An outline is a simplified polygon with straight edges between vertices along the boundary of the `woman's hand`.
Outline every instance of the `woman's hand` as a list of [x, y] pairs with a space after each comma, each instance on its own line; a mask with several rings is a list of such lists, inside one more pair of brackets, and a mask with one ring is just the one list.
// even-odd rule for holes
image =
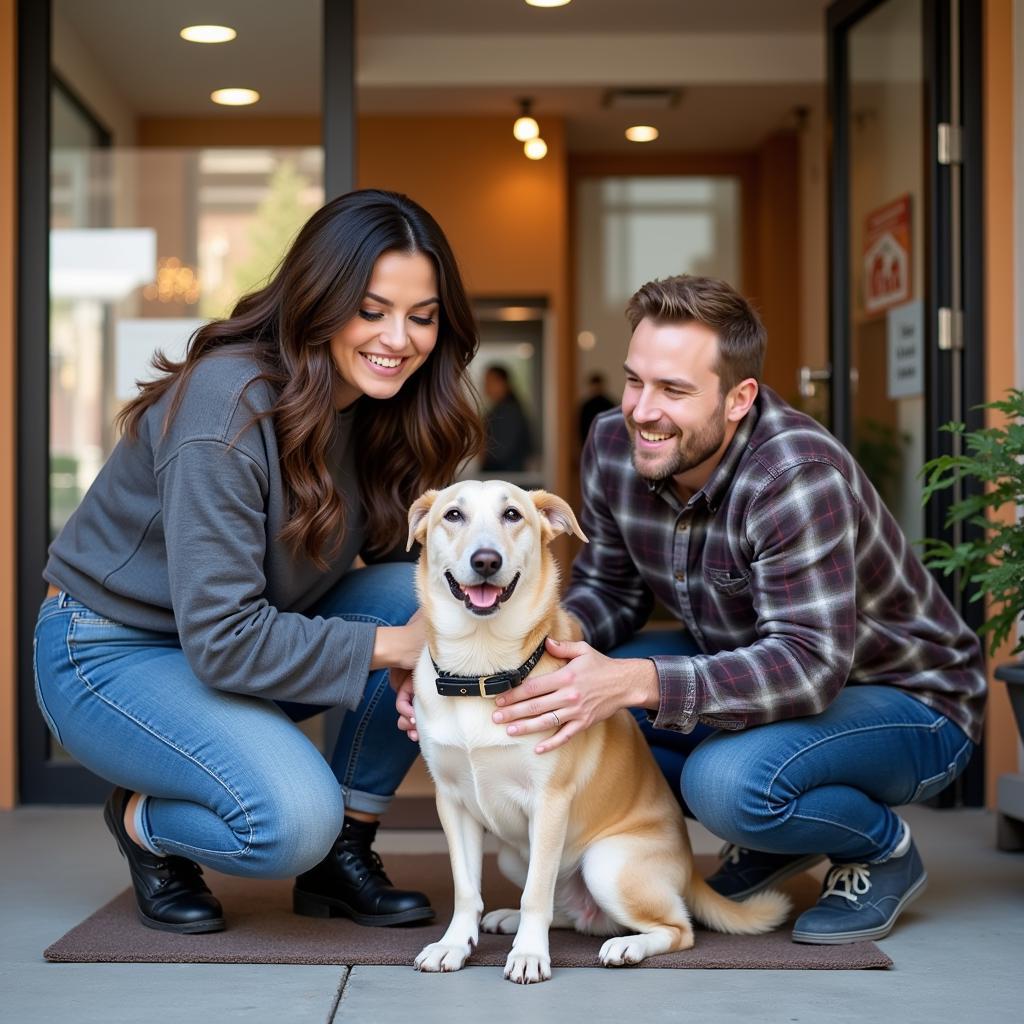
[[659, 697], [658, 677], [654, 663], [648, 659], [612, 659], [596, 651], [586, 642], [557, 641], [549, 637], [546, 650], [556, 657], [569, 660], [556, 671], [535, 676], [499, 697], [492, 718], [497, 723], [506, 724], [509, 735], [517, 735], [558, 730], [534, 749], [539, 754], [561, 746], [577, 733], [627, 707], [658, 707]]
[[[421, 611], [417, 610], [405, 626], [381, 626], [377, 628], [373, 653], [370, 664], [370, 670], [384, 668], [411, 671], [415, 666], [426, 643], [425, 623]], [[394, 680], [395, 673], [392, 672], [392, 684], [398, 687]]]

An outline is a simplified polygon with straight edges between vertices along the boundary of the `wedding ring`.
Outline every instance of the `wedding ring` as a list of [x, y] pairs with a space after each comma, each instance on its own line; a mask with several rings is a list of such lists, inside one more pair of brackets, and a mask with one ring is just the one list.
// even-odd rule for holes
[[555, 729], [560, 728], [560, 721], [557, 715], [554, 711], [548, 712], [554, 719], [556, 724]]

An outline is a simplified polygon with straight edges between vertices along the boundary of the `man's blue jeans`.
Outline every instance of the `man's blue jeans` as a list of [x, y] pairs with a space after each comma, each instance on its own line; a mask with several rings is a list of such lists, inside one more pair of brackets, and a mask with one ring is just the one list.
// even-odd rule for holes
[[[888, 858], [901, 838], [902, 824], [891, 807], [929, 799], [951, 783], [965, 767], [975, 746], [957, 725], [909, 694], [892, 686], [847, 685], [827, 709], [818, 715], [780, 721], [732, 733], [699, 725], [690, 735], [652, 728], [645, 712], [634, 712], [661, 768], [684, 808], [719, 837], [745, 848], [784, 854], [824, 853], [837, 862], [881, 862]], [[609, 653], [611, 657], [626, 658], [699, 653], [689, 636], [680, 630], [646, 631]]]
[[[181, 855], [228, 873], [258, 877], [283, 877], [301, 873], [321, 861], [340, 832], [344, 807], [375, 813], [383, 812], [419, 750], [399, 729], [387, 671], [371, 672], [359, 708], [346, 714], [329, 764], [294, 722], [323, 709], [304, 705], [286, 704], [215, 690], [194, 677], [176, 636], [137, 629], [107, 620], [64, 594], [44, 601], [37, 621], [34, 646], [37, 700], [52, 732], [69, 753], [98, 776], [148, 796], [139, 821], [142, 841], [156, 852]], [[405, 624], [417, 607], [411, 563], [373, 565], [348, 574], [307, 613], [389, 625]]]

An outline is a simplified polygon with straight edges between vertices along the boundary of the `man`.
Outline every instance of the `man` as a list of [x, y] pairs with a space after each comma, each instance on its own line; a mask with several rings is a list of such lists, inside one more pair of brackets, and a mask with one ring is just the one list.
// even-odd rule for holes
[[[646, 708], [644, 729], [662, 766], [696, 818], [729, 842], [728, 855], [710, 881], [721, 892], [741, 898], [829, 856], [832, 861], [818, 903], [796, 920], [794, 941], [829, 944], [879, 938], [889, 933], [903, 907], [923, 891], [927, 876], [907, 826], [891, 807], [930, 798], [961, 773], [979, 739], [986, 687], [979, 644], [919, 561], [861, 468], [830, 433], [759, 383], [766, 341], [764, 329], [752, 307], [725, 282], [681, 276], [648, 283], [633, 296], [626, 311], [631, 325], [622, 407], [597, 417], [583, 456], [581, 522], [591, 541], [576, 558], [566, 603], [587, 641], [549, 639], [549, 651], [569, 660], [562, 669], [527, 681], [498, 700], [494, 719], [521, 733], [550, 731], [553, 711], [562, 728], [537, 748], [542, 754], [622, 707]], [[647, 621], [655, 596], [685, 625], [689, 640], [676, 631], [630, 639]]]

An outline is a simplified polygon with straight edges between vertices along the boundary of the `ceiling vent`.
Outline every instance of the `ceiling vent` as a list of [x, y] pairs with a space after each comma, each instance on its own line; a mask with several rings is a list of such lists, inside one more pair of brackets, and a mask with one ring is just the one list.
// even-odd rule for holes
[[616, 88], [607, 90], [602, 96], [602, 106], [609, 110], [632, 111], [668, 110], [678, 106], [684, 90], [676, 87], [658, 88], [644, 88]]

